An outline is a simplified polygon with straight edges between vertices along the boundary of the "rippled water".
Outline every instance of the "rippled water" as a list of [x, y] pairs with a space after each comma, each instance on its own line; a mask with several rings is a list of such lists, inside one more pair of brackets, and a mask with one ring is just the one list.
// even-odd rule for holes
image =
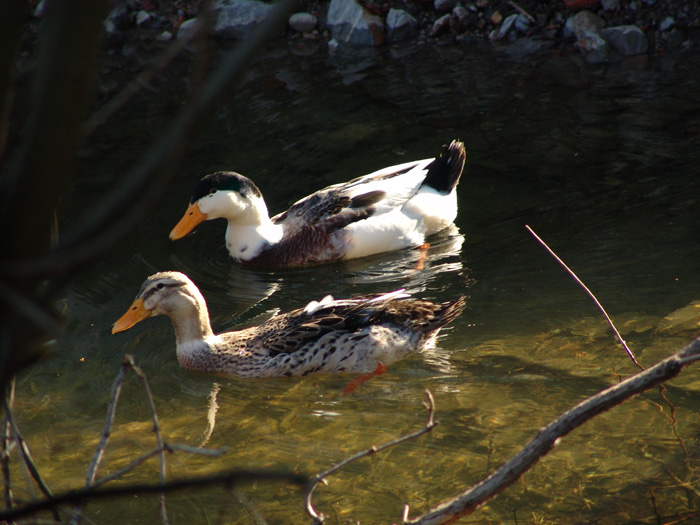
[[[168, 455], [169, 478], [233, 467], [281, 468], [312, 475], [362, 449], [420, 428], [427, 415], [421, 404], [427, 387], [435, 396], [439, 426], [425, 436], [349, 466], [316, 491], [315, 504], [334, 523], [389, 523], [399, 521], [406, 502], [414, 516], [483, 478], [533, 438], [538, 429], [571, 406], [636, 371], [590, 299], [524, 229], [529, 224], [579, 275], [603, 303], [643, 365], [650, 365], [689, 342], [698, 333], [698, 206], [700, 151], [700, 73], [697, 55], [665, 56], [589, 69], [576, 58], [551, 54], [525, 60], [486, 50], [422, 46], [372, 51], [361, 60], [280, 44], [271, 48], [204, 121], [160, 205], [128, 241], [76, 278], [61, 300], [68, 322], [49, 359], [21, 376], [18, 386], [18, 418], [41, 471], [54, 491], [80, 486], [103, 424], [108, 394], [124, 353], [132, 353], [149, 378], [166, 440], [231, 450], [218, 459], [181, 454]], [[125, 311], [147, 275], [169, 268], [186, 272], [204, 291], [217, 332], [248, 325], [325, 295], [345, 296], [405, 287], [421, 297], [442, 300], [469, 294], [468, 311], [443, 333], [435, 351], [407, 358], [345, 398], [341, 393], [353, 375], [261, 380], [212, 377], [179, 369], [168, 319], [150, 319], [124, 334], [110, 335], [111, 323]], [[459, 189], [460, 211], [455, 230], [433, 241], [424, 270], [414, 270], [419, 254], [413, 250], [316, 268], [266, 272], [232, 264], [223, 246], [224, 222], [205, 223], [187, 238], [172, 244], [167, 235], [184, 210], [195, 182], [207, 172], [229, 168], [250, 176], [263, 191], [272, 215], [315, 189], [397, 163], [434, 156], [453, 137], [464, 140], [468, 149], [467, 167]], [[692, 367], [668, 385], [674, 414], [656, 390], [642, 395], [577, 429], [518, 482], [463, 522], [467, 523], [615, 523], [697, 518], [699, 375]], [[87, 203], [108, 191], [176, 112], [188, 90], [182, 63], [97, 133], [85, 148], [75, 189], [66, 199], [62, 223], [77, 220]], [[188, 491], [167, 500], [175, 523], [255, 523], [257, 513], [270, 523], [307, 523], [301, 494], [283, 484], [258, 483], [229, 491]], [[114, 471], [155, 445], [149, 412], [137, 380], [127, 380], [102, 473]], [[87, 515], [98, 523], [151, 522], [157, 514], [156, 499], [141, 498], [88, 506]], [[155, 459], [126, 478], [130, 481], [158, 479]]]

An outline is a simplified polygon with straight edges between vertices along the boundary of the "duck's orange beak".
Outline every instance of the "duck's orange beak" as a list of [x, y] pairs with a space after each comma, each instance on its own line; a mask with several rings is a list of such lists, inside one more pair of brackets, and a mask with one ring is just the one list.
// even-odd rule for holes
[[187, 235], [200, 223], [207, 219], [207, 215], [201, 211], [196, 200], [195, 202], [190, 204], [184, 215], [172, 230], [169, 236], [171, 240], [177, 240]]
[[151, 316], [151, 311], [147, 310], [144, 305], [143, 299], [137, 298], [133, 303], [126, 313], [121, 316], [112, 326], [112, 334], [124, 331], [132, 327], [136, 324], [150, 316]]

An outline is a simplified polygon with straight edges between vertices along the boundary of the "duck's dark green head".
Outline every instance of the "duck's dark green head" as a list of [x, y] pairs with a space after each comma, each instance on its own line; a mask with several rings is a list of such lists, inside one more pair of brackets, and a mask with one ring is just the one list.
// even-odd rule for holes
[[[170, 234], [171, 240], [177, 240], [188, 234], [199, 224], [205, 220], [220, 218], [226, 218], [230, 220], [257, 220], [262, 215], [267, 215], [267, 210], [261, 192], [251, 180], [244, 176], [234, 172], [217, 172], [204, 176], [196, 185], [186, 212]], [[246, 215], [252, 213], [254, 219], [245, 219]]]
[[210, 194], [220, 191], [225, 191], [236, 192], [245, 198], [252, 196], [262, 197], [261, 192], [251, 180], [244, 176], [235, 172], [223, 171], [207, 175], [201, 179], [195, 188], [190, 201], [191, 204]]

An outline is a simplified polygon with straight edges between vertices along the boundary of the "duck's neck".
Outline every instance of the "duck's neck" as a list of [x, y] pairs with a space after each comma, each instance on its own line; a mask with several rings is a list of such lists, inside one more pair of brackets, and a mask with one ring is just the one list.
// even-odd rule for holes
[[226, 235], [226, 246], [231, 256], [235, 259], [244, 261], [248, 261], [256, 257], [267, 247], [276, 244], [281, 241], [283, 234], [283, 227], [273, 223], [266, 213], [258, 218], [260, 220], [253, 224], [242, 224], [237, 221], [229, 220]]
[[198, 292], [190, 291], [193, 295], [187, 296], [187, 300], [179, 301], [175, 308], [167, 312], [173, 324], [175, 332], [178, 357], [183, 353], [188, 353], [194, 348], [207, 348], [206, 341], [214, 336], [211, 326], [208, 312], [205, 301]]

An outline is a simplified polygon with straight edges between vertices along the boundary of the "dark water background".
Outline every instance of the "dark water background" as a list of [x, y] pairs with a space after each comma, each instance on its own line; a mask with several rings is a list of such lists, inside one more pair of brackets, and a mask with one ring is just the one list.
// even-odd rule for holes
[[[407, 502], [415, 515], [481, 479], [519, 450], [544, 425], [566, 409], [636, 370], [587, 296], [524, 228], [527, 223], [567, 262], [604, 305], [645, 367], [685, 345], [697, 335], [699, 314], [700, 70], [697, 54], [655, 57], [590, 69], [574, 58], [547, 54], [528, 59], [488, 50], [424, 46], [370, 51], [360, 59], [282, 43], [272, 46], [202, 122], [166, 195], [131, 238], [74, 280], [61, 302], [69, 323], [52, 348], [51, 357], [19, 378], [17, 413], [39, 467], [54, 491], [80, 486], [103, 424], [108, 393], [124, 353], [132, 353], [149, 378], [167, 441], [200, 445], [214, 414], [216, 422], [206, 446], [232, 449], [217, 460], [180, 453], [168, 456], [169, 478], [233, 467], [277, 467], [314, 475], [354, 452], [419, 428], [425, 420], [424, 389], [434, 392], [440, 424], [431, 434], [346, 468], [316, 492], [315, 504], [334, 523], [389, 523], [398, 521]], [[126, 310], [146, 275], [163, 270], [183, 270], [198, 284], [207, 299], [216, 332], [241, 327], [331, 293], [338, 297], [405, 287], [418, 296], [438, 300], [469, 294], [468, 310], [441, 336], [437, 350], [401, 361], [347, 398], [341, 392], [353, 376], [321, 376], [298, 379], [246, 380], [211, 377], [179, 369], [168, 319], [150, 319], [124, 334], [109, 335], [111, 324]], [[394, 164], [435, 156], [453, 137], [465, 141], [469, 157], [459, 191], [457, 229], [433, 241], [424, 271], [414, 269], [419, 254], [413, 250], [323, 267], [269, 272], [244, 268], [231, 262], [223, 245], [224, 222], [206, 222], [187, 238], [172, 244], [167, 235], [185, 209], [195, 182], [206, 173], [228, 168], [252, 177], [264, 194], [272, 215], [316, 189]], [[656, 390], [640, 396], [577, 429], [520, 481], [463, 522], [472, 523], [655, 523], [698, 513], [700, 377], [696, 365], [668, 385], [674, 414]], [[187, 63], [170, 69], [92, 137], [82, 152], [77, 183], [64, 202], [61, 224], [77, 220], [89, 203], [111, 188], [170, 121], [189, 94]], [[271, 523], [306, 523], [301, 494], [281, 484], [255, 484], [236, 491], [187, 492], [167, 500], [173, 523], [256, 523], [255, 512]], [[102, 475], [117, 469], [155, 445], [148, 408], [137, 381], [126, 383]], [[97, 523], [152, 522], [157, 515], [155, 499], [138, 498], [88, 506], [87, 515]], [[155, 459], [127, 477], [128, 481], [158, 479]]]

